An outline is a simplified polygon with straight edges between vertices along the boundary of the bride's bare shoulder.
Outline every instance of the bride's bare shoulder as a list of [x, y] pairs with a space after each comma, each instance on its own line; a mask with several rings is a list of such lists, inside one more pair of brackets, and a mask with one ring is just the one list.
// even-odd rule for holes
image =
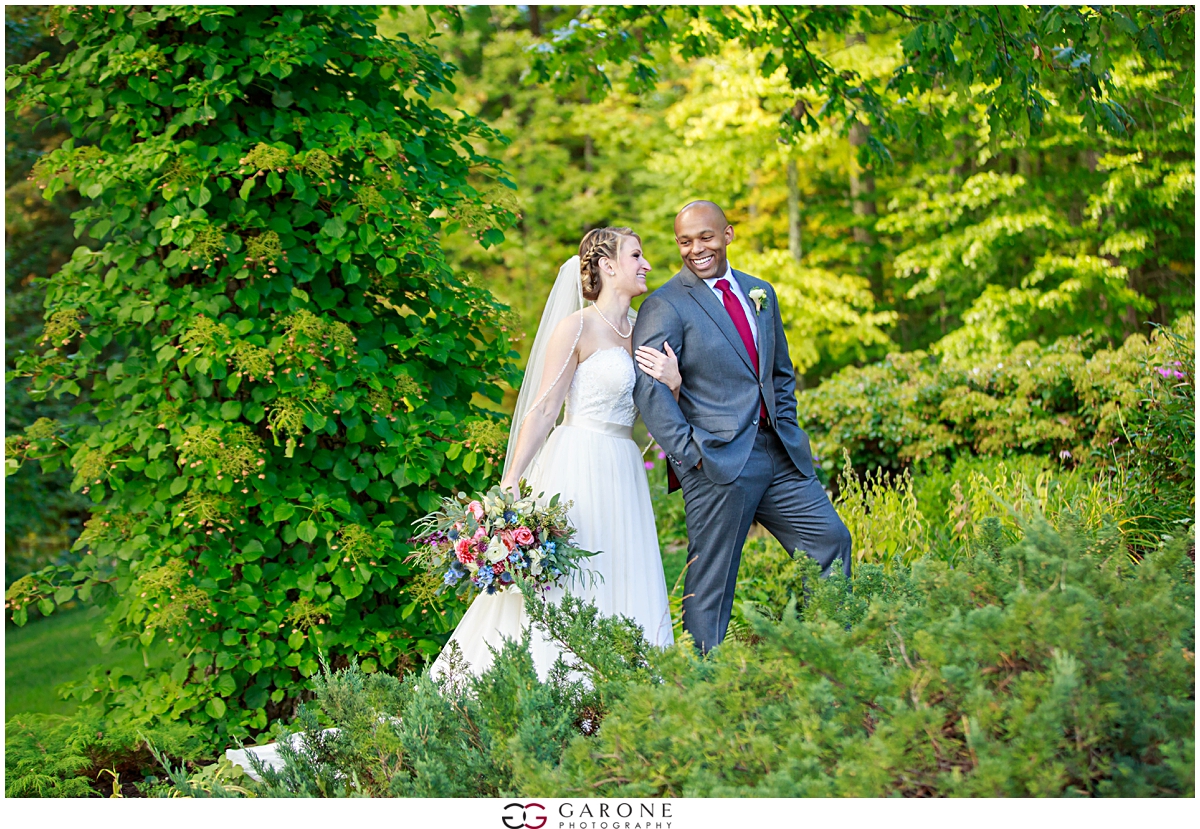
[[588, 315], [584, 309], [572, 313], [560, 320], [552, 333], [551, 340], [552, 347], [565, 350], [573, 346], [578, 347], [580, 341], [586, 337], [586, 333], [589, 329]]
[[587, 321], [587, 315], [585, 310], [581, 309], [570, 314], [559, 321], [553, 333], [554, 339], [560, 339], [566, 337], [574, 338], [578, 334], [585, 330]]

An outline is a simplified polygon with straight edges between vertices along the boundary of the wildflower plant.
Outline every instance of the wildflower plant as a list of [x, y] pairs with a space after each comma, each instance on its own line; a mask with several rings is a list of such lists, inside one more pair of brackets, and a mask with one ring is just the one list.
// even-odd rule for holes
[[[55, 429], [43, 423], [5, 442], [8, 472], [30, 461], [75, 471], [74, 487], [95, 505], [76, 566], [48, 568], [13, 586], [6, 603], [16, 623], [78, 597], [100, 600], [108, 610], [101, 639], [160, 647], [167, 656], [136, 681], [91, 677], [73, 686], [76, 696], [130, 722], [164, 717], [185, 722], [209, 741], [250, 738], [295, 709], [318, 665], [318, 654], [397, 672], [435, 655], [464, 607], [450, 600], [442, 613], [401, 613], [412, 601], [404, 586], [422, 573], [405, 560], [410, 545], [390, 530], [437, 506], [432, 488], [482, 487], [497, 468], [497, 454], [462, 447], [463, 429], [487, 416], [471, 400], [476, 393], [499, 403], [511, 353], [494, 298], [452, 272], [437, 241], [445, 216], [481, 209], [483, 245], [497, 244], [512, 216], [488, 205], [467, 177], [501, 181], [498, 164], [474, 149], [500, 137], [474, 118], [446, 114], [431, 103], [455, 71], [435, 53], [403, 36], [378, 37], [375, 7], [62, 7], [54, 10], [59, 39], [71, 47], [58, 64], [41, 57], [8, 71], [9, 109], [40, 108], [70, 127], [71, 137], [41, 159], [35, 171], [49, 200], [69, 181], [86, 200], [72, 218], [97, 249], [80, 248], [47, 282], [45, 335], [37, 350], [18, 357], [16, 374], [30, 377], [33, 400], [88, 395], [96, 423]], [[387, 287], [372, 286], [373, 274], [387, 276]]]

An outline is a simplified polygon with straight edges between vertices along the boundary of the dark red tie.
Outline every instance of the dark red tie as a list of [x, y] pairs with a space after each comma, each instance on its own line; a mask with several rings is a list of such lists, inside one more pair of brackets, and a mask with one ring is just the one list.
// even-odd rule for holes
[[[724, 306], [735, 326], [748, 352], [757, 377], [759, 373], [759, 357], [750, 326], [743, 307], [734, 293], [728, 280], [721, 278], [715, 283], [715, 287], [721, 291]], [[765, 421], [767, 417], [767, 410], [760, 394], [760, 419]]]

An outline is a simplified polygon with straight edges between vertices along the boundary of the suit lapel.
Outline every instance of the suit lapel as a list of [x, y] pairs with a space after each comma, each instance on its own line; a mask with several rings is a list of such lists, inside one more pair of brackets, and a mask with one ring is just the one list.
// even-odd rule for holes
[[749, 354], [739, 334], [723, 304], [716, 296], [706, 283], [685, 267], [680, 272], [681, 281], [688, 287], [691, 296], [714, 322], [742, 359], [749, 370], [754, 370]]
[[[759, 358], [759, 379], [765, 383], [770, 374], [771, 366], [773, 362], [775, 345], [774, 340], [773, 312], [764, 306], [763, 310], [769, 313], [756, 313], [754, 321], [758, 336], [757, 343]], [[733, 269], [733, 274], [742, 290], [744, 296], [749, 299], [751, 289], [761, 286], [755, 278]], [[751, 299], [751, 312], [755, 313], [753, 300]]]

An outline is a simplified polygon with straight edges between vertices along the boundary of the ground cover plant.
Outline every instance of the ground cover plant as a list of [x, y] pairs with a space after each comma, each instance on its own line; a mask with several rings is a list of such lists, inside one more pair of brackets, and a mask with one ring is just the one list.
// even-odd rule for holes
[[[701, 660], [686, 640], [661, 654], [649, 649], [636, 628], [612, 619], [599, 624], [575, 601], [549, 610], [548, 627], [567, 648], [576, 676], [562, 669], [540, 683], [525, 648], [506, 645], [487, 674], [437, 686], [426, 676], [365, 675], [354, 666], [317, 679], [318, 698], [282, 736], [301, 735], [296, 750], [283, 750], [284, 769], [238, 784], [256, 796], [325, 795], [513, 796], [524, 791], [559, 797], [937, 795], [1014, 796], [1070, 795], [1191, 796], [1194, 791], [1194, 564], [1182, 542], [1171, 543], [1134, 565], [1115, 534], [1064, 535], [1039, 522], [1015, 545], [997, 550], [980, 547], [952, 566], [931, 557], [888, 574], [876, 565], [862, 565], [852, 581], [819, 579], [806, 561], [792, 565], [782, 603], [747, 617], [747, 631]], [[182, 793], [201, 793], [181, 768], [172, 767], [174, 787]]]

